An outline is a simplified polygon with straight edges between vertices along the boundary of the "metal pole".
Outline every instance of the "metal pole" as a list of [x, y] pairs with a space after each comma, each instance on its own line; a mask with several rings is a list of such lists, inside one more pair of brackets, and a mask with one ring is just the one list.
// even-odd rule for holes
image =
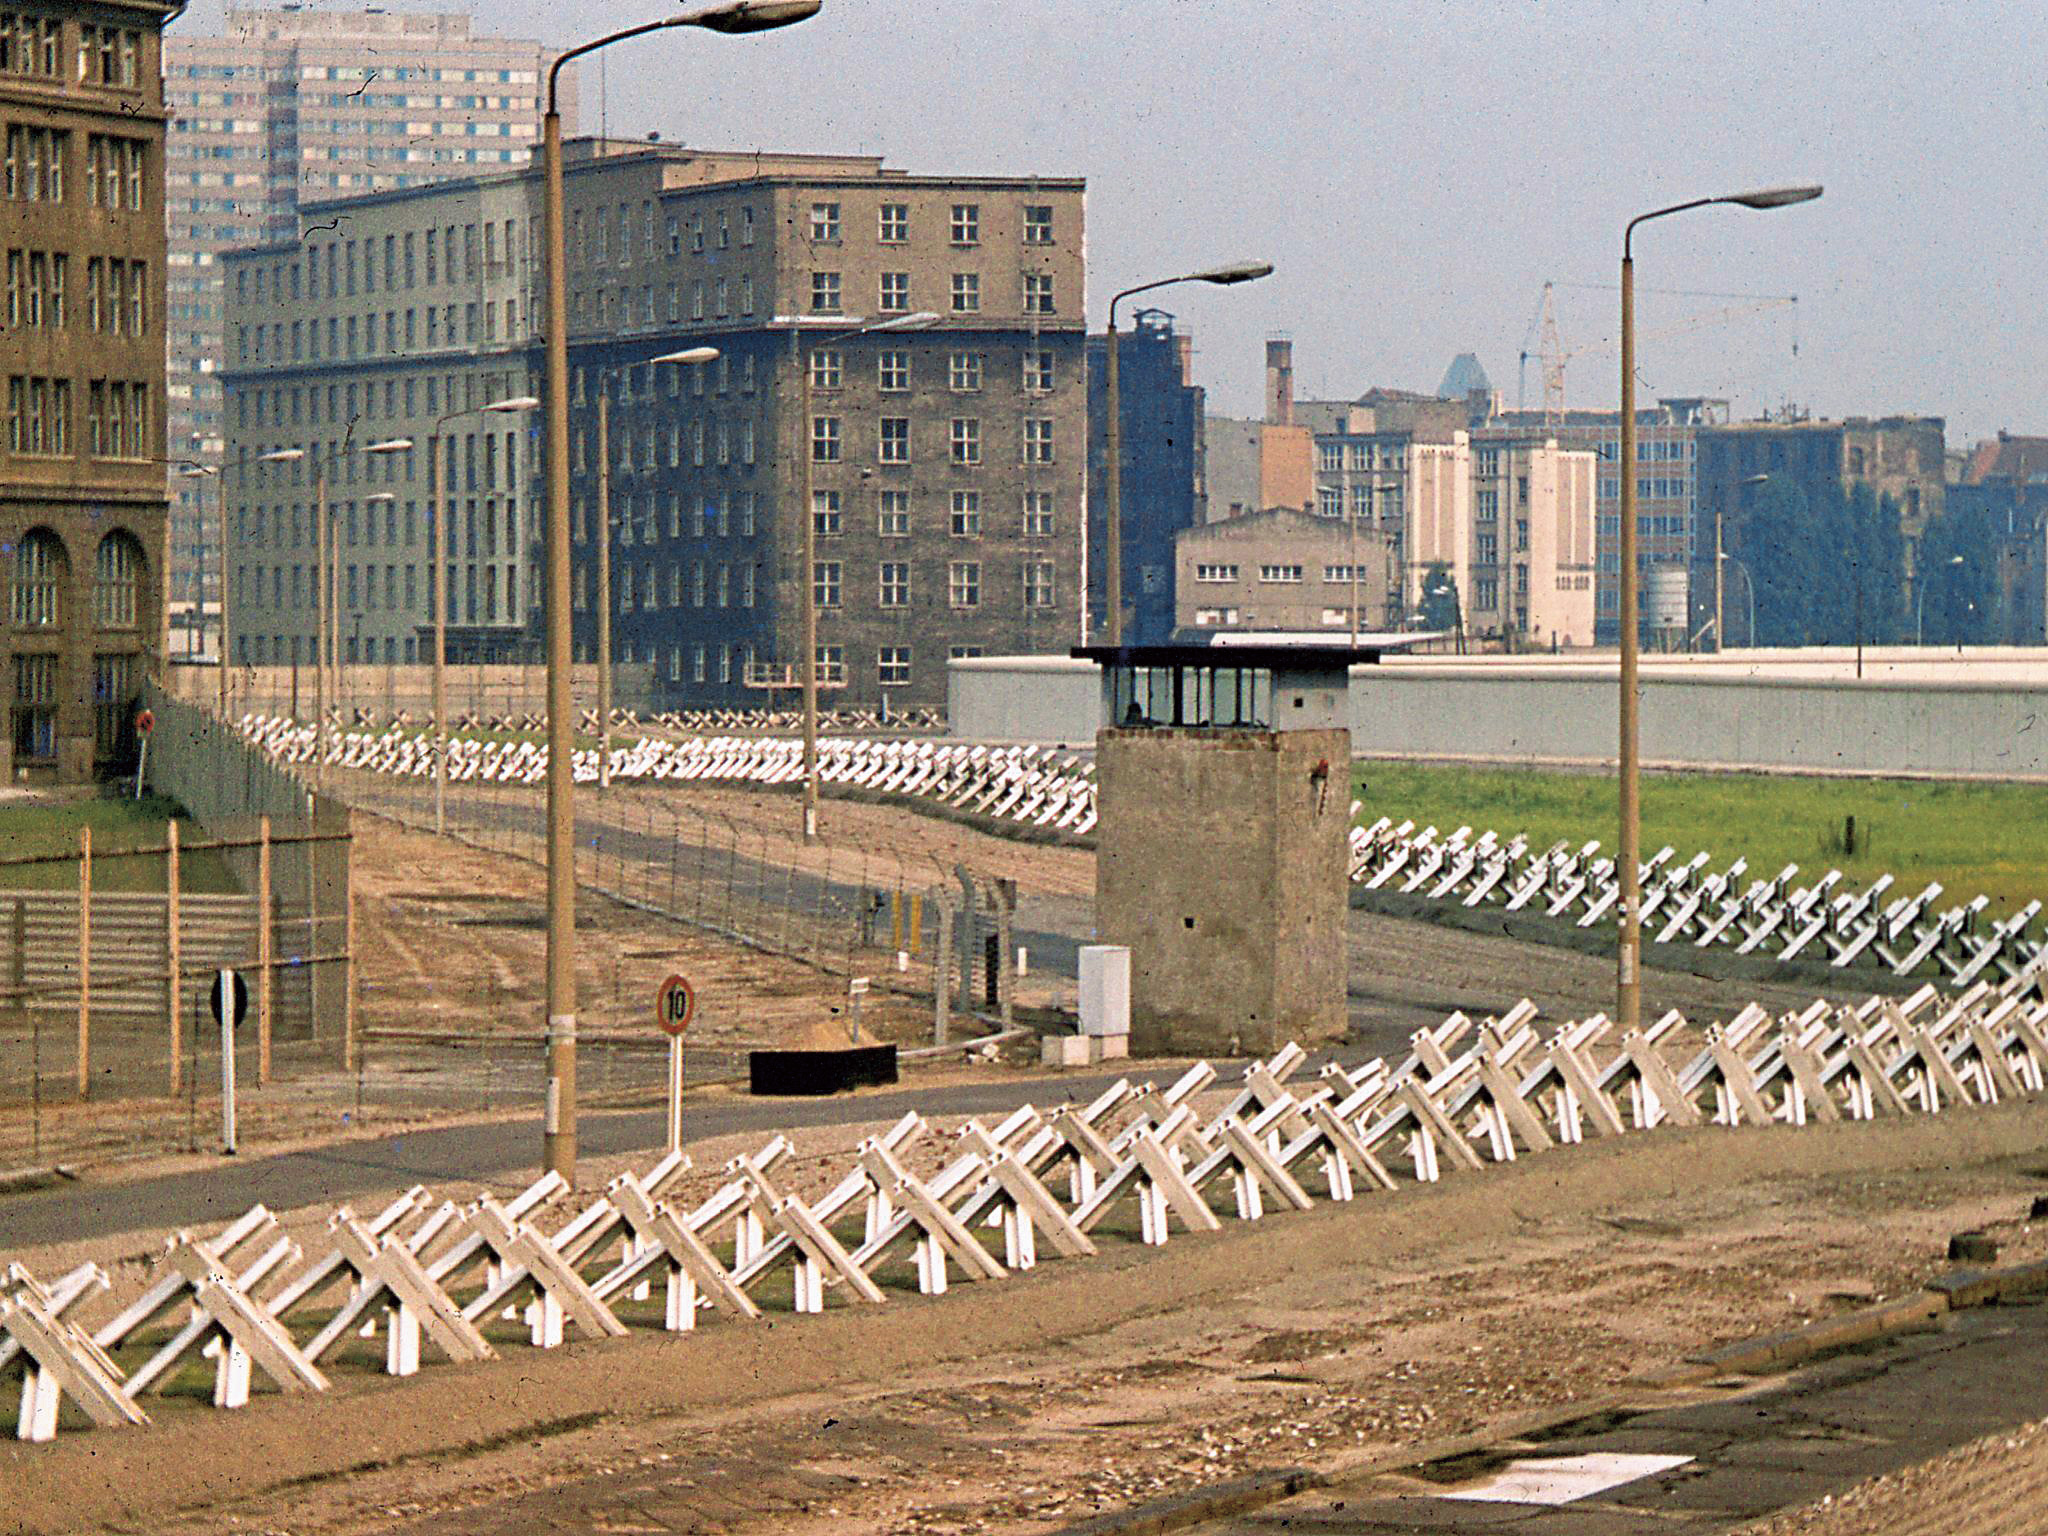
[[671, 1153], [679, 1152], [681, 1145], [681, 1116], [684, 1079], [682, 1036], [671, 1035], [670, 1039], [669, 1062], [667, 1137], [667, 1150]]
[[603, 372], [598, 374], [597, 429], [598, 480], [597, 485], [597, 564], [598, 602], [597, 623], [598, 742], [599, 746], [598, 784], [601, 790], [610, 788], [609, 733], [612, 679], [611, 600], [611, 530], [609, 492], [608, 393]]
[[259, 817], [258, 829], [256, 1006], [258, 1039], [258, 1086], [268, 1085], [272, 1063], [272, 854], [270, 817]]
[[1727, 649], [1724, 621], [1724, 586], [1723, 497], [1717, 497], [1715, 516], [1714, 600], [1715, 648], [1717, 652]]
[[90, 968], [92, 856], [90, 825], [80, 828], [78, 961], [79, 981], [77, 1066], [77, 1085], [80, 1098], [88, 1097], [90, 1081]]
[[1856, 678], [1861, 679], [1863, 675], [1863, 590], [1859, 553], [1851, 558], [1855, 587], [1855, 614]]
[[221, 1030], [222, 1120], [223, 1154], [231, 1156], [236, 1153], [236, 1067], [234, 1045], [233, 991], [230, 982], [233, 972], [222, 970], [216, 973], [215, 984]]
[[[224, 727], [228, 719], [228, 671], [230, 658], [228, 621], [229, 609], [229, 571], [224, 477], [217, 491], [217, 513], [222, 523], [219, 551], [218, 647], [217, 708], [218, 716]], [[204, 478], [195, 481], [203, 526], [203, 496]]]
[[1636, 492], [1636, 427], [1634, 419], [1634, 344], [1633, 263], [1626, 241], [1621, 273], [1620, 398], [1620, 476], [1621, 480], [1619, 618], [1620, 643], [1619, 768], [1620, 827], [1617, 871], [1620, 879], [1620, 930], [1617, 959], [1617, 1023], [1624, 1036], [1638, 1028], [1640, 1015], [1639, 763]]
[[1106, 339], [1105, 402], [1105, 517], [1106, 521], [1105, 594], [1108, 645], [1119, 646], [1123, 643], [1121, 492], [1121, 436], [1118, 334], [1114, 298], [1109, 309]]
[[167, 823], [166, 867], [166, 984], [170, 1031], [170, 1057], [169, 1080], [171, 1093], [175, 1095], [182, 1083], [182, 1039], [179, 1029], [181, 951], [179, 890], [180, 880], [179, 825], [173, 820]]
[[317, 464], [315, 470], [316, 572], [316, 632], [314, 648], [315, 696], [316, 723], [314, 737], [313, 781], [317, 786], [323, 779], [326, 735], [326, 643], [328, 597], [326, 575], [328, 552], [327, 490], [324, 464]]
[[802, 406], [798, 429], [798, 450], [804, 470], [801, 515], [802, 540], [801, 605], [803, 723], [802, 727], [803, 783], [802, 828], [804, 842], [814, 841], [818, 834], [817, 718], [818, 714], [816, 548], [814, 500], [815, 450], [810, 438], [812, 430], [811, 358], [808, 349], [800, 347], [798, 333], [792, 329], [792, 350], [797, 360]]
[[441, 487], [441, 439], [438, 432], [429, 438], [430, 476], [430, 515], [433, 531], [433, 558], [431, 577], [433, 588], [433, 635], [432, 705], [436, 734], [434, 796], [436, 836], [445, 835], [445, 807], [449, 737], [446, 711], [445, 688], [447, 597], [445, 512]]
[[548, 505], [545, 603], [549, 757], [547, 775], [547, 900], [546, 989], [548, 1082], [544, 1121], [543, 1166], [573, 1184], [577, 1157], [576, 1102], [576, 1002], [574, 960], [574, 863], [569, 526], [567, 321], [561, 123], [555, 100], [555, 71], [551, 68], [549, 107], [544, 119], [546, 267], [546, 440]]

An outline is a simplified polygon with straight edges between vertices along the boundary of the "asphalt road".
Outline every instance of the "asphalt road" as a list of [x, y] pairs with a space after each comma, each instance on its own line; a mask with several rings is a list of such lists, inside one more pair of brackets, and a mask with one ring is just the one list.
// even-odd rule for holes
[[[0, 1198], [0, 1261], [13, 1249], [163, 1227], [216, 1225], [231, 1220], [258, 1202], [280, 1210], [312, 1204], [338, 1204], [358, 1195], [421, 1183], [450, 1195], [470, 1188], [521, 1189], [536, 1175], [542, 1137], [539, 1116], [521, 1117], [338, 1144], [243, 1160], [223, 1160], [205, 1169], [123, 1182], [84, 1181]], [[685, 1136], [690, 1140], [898, 1118], [904, 1113], [1001, 1115], [1028, 1101], [1042, 1104], [1093, 1097], [1123, 1075], [1135, 1081], [1168, 1080], [1179, 1073], [1138, 1067], [1128, 1073], [1020, 1077], [868, 1091], [822, 1099], [777, 1098], [685, 1103]], [[594, 1158], [658, 1149], [666, 1134], [666, 1110], [584, 1113], [579, 1122], [582, 1155]]]

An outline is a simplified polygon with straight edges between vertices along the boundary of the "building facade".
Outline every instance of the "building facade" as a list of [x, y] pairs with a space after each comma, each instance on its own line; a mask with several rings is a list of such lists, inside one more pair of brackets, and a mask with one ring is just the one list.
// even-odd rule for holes
[[[1080, 181], [908, 177], [868, 157], [718, 155], [641, 142], [579, 140], [566, 147], [565, 200], [571, 389], [572, 624], [578, 658], [595, 659], [606, 532], [614, 659], [652, 665], [663, 701], [747, 705], [797, 677], [804, 598], [817, 602], [820, 675], [847, 702], [939, 703], [949, 655], [1058, 649], [1077, 637], [1085, 401]], [[538, 176], [524, 172], [308, 207], [303, 242], [226, 256], [231, 366], [225, 377], [237, 659], [310, 658], [311, 550], [309, 466], [257, 464], [269, 448], [318, 444], [327, 461], [342, 591], [339, 634], [345, 660], [359, 632], [369, 661], [428, 655], [432, 581], [428, 439], [438, 439], [448, 507], [451, 652], [491, 660], [539, 650], [542, 486], [537, 416], [483, 412], [484, 405], [540, 392]], [[657, 359], [708, 346], [715, 360], [690, 366]], [[606, 399], [606, 474], [599, 475], [598, 400]], [[370, 443], [410, 438], [413, 449], [373, 458]], [[812, 518], [817, 557], [803, 569], [803, 517]]]
[[[1164, 642], [1177, 623], [1175, 540], [1181, 531], [1207, 521], [1204, 389], [1192, 382], [1192, 336], [1176, 331], [1170, 313], [1144, 308], [1131, 316], [1130, 330], [1119, 337], [1123, 594], [1126, 641], [1141, 644]], [[1088, 549], [1101, 552], [1106, 546], [1106, 337], [1088, 339], [1089, 484], [1097, 490], [1090, 499]], [[1089, 614], [1106, 623], [1106, 562], [1098, 556], [1089, 570]]]
[[1388, 627], [1390, 599], [1400, 588], [1395, 539], [1384, 529], [1355, 526], [1282, 507], [1186, 528], [1175, 537], [1177, 611], [1176, 628], [1184, 634], [1213, 629], [1328, 633], [1337, 639]]
[[[538, 139], [548, 51], [532, 40], [475, 35], [469, 15], [317, 10], [289, 5], [274, 9], [230, 8], [220, 35], [173, 37], [165, 50], [166, 98], [172, 114], [166, 168], [169, 257], [169, 441], [178, 452], [218, 467], [224, 438], [220, 370], [229, 366], [220, 258], [224, 251], [296, 239], [301, 205], [488, 174], [526, 164]], [[218, 508], [205, 485], [171, 480], [172, 652], [203, 651], [217, 618]], [[574, 125], [573, 81], [565, 74], [565, 123]]]
[[6, 436], [0, 452], [0, 551], [6, 556], [9, 726], [1, 745], [9, 778], [78, 782], [119, 767], [133, 755], [133, 711], [147, 673], [162, 662], [165, 498], [163, 402], [164, 294], [162, 28], [180, 6], [108, 0], [95, 6], [19, 4], [0, 17], [0, 139], [5, 139], [0, 234], [6, 273]]

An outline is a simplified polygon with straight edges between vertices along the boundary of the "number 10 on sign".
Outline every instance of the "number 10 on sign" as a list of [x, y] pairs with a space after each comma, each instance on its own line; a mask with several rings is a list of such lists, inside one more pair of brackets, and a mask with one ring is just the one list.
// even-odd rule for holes
[[680, 975], [670, 975], [661, 985], [657, 994], [656, 1023], [670, 1038], [667, 1146], [670, 1153], [681, 1149], [681, 1102], [683, 1083], [683, 1049], [684, 1037], [695, 1010], [695, 993], [689, 981]]

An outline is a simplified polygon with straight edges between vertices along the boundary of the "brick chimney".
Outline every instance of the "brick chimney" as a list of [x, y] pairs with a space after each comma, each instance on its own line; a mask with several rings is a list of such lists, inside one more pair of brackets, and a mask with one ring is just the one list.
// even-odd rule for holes
[[1269, 425], [1292, 426], [1294, 393], [1291, 338], [1269, 338], [1266, 343], [1266, 403], [1265, 420]]

